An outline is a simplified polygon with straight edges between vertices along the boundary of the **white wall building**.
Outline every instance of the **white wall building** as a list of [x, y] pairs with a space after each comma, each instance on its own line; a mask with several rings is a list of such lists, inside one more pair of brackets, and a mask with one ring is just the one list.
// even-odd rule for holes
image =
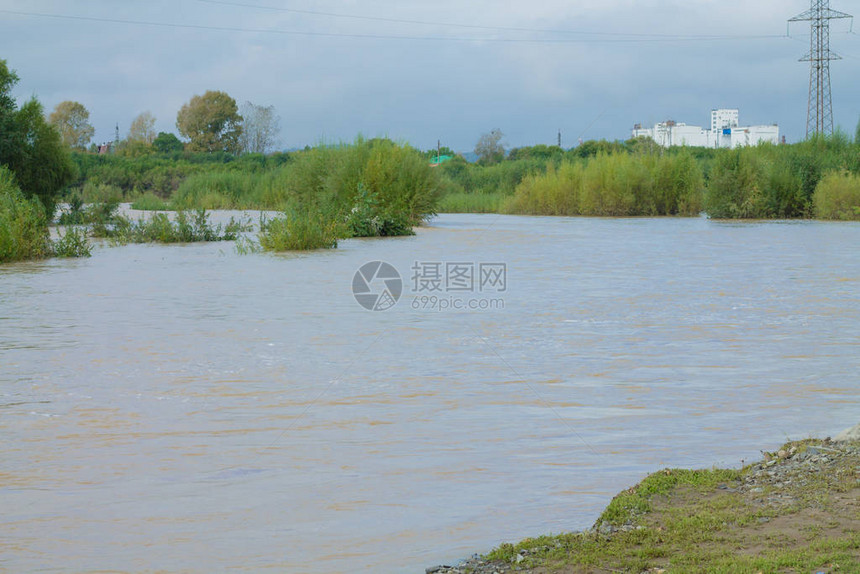
[[720, 148], [734, 148], [742, 146], [755, 146], [762, 142], [779, 144], [779, 129], [777, 124], [742, 127], [739, 126], [739, 109], [718, 109], [711, 112], [711, 125], [709, 130], [698, 126], [691, 126], [670, 120], [657, 124], [652, 128], [643, 128], [637, 123], [632, 132], [633, 137], [649, 137], [663, 147], [680, 146]]

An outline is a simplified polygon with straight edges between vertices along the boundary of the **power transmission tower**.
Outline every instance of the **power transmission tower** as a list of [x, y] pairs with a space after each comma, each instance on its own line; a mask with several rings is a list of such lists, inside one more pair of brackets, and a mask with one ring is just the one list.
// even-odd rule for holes
[[810, 52], [799, 61], [810, 61], [810, 77], [807, 124], [807, 137], [817, 134], [829, 135], [833, 133], [833, 120], [830, 69], [830, 61], [842, 59], [830, 50], [830, 20], [836, 19], [853, 18], [851, 15], [830, 9], [830, 0], [812, 0], [810, 9], [790, 19], [789, 22], [811, 21]]

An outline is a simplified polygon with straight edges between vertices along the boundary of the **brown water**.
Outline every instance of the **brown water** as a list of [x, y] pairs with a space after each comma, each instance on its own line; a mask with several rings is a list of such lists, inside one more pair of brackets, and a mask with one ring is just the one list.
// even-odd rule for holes
[[[699, 219], [581, 219], [445, 215], [412, 238], [344, 241], [338, 250], [297, 255], [237, 255], [232, 244], [98, 248], [89, 260], [56, 260], [0, 266], [0, 571], [146, 571], [412, 572], [525, 536], [588, 527], [611, 496], [661, 466], [737, 465], [786, 439], [835, 433], [860, 419], [860, 224], [722, 223]], [[503, 310], [441, 313], [411, 309], [409, 274], [414, 261], [505, 262], [509, 278]], [[408, 291], [395, 308], [382, 312], [364, 311], [350, 293], [354, 272], [372, 259], [390, 262], [405, 276]]]

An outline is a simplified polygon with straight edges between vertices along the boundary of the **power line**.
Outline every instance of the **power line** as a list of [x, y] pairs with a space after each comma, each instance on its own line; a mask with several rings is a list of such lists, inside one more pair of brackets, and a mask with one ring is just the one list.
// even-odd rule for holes
[[324, 32], [318, 32], [299, 30], [292, 30], [184, 24], [125, 19], [96, 17], [19, 11], [0, 9], [0, 13], [23, 16], [117, 24], [136, 25], [170, 28], [230, 32], [254, 33], [322, 37], [362, 39], [430, 41], [471, 42], [546, 44], [609, 43], [651, 43], [700, 42], [730, 40], [756, 40], [780, 38], [786, 38], [786, 35], [774, 35], [740, 36], [736, 35], [716, 36], [682, 36], [668, 37], [599, 39], [527, 38], [474, 37], [440, 36], [429, 36]]
[[223, 0], [196, 0], [197, 2], [206, 4], [246, 8], [327, 17], [391, 23], [461, 28], [493, 31], [577, 35], [611, 37], [641, 38], [688, 39], [740, 39], [749, 38], [753, 39], [782, 37], [782, 35], [691, 35], [615, 32], [590, 31], [580, 30], [536, 28], [495, 26], [395, 18], [350, 14], [278, 7]]

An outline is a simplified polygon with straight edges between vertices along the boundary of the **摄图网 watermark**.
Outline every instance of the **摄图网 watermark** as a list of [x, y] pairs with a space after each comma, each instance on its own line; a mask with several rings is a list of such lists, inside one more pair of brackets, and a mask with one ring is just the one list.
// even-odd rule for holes
[[[507, 263], [497, 262], [434, 261], [415, 261], [411, 267], [410, 281], [411, 309], [422, 311], [477, 311], [500, 310], [505, 308], [505, 301], [501, 295], [507, 292], [508, 284]], [[404, 293], [404, 282], [400, 273], [393, 265], [379, 260], [364, 264], [353, 276], [352, 290], [356, 300], [365, 309], [373, 311], [383, 311], [393, 308], [399, 301]]]

